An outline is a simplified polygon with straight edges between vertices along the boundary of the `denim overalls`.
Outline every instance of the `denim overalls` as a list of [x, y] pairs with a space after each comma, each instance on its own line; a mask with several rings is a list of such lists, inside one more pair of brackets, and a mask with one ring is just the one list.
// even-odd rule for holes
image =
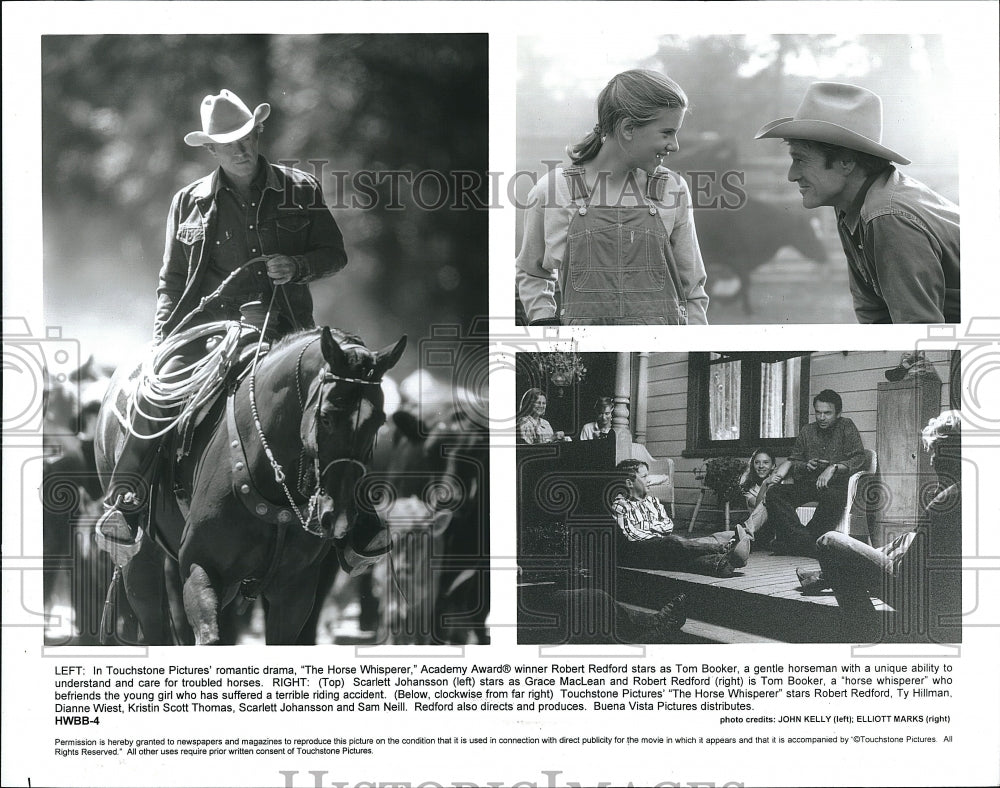
[[566, 264], [562, 273], [562, 293], [561, 322], [565, 325], [584, 325], [687, 324], [686, 298], [667, 233], [653, 200], [662, 201], [669, 178], [665, 172], [648, 176], [644, 206], [626, 207], [594, 206], [589, 204], [590, 197], [581, 166], [571, 166], [563, 171], [576, 210], [569, 224]]

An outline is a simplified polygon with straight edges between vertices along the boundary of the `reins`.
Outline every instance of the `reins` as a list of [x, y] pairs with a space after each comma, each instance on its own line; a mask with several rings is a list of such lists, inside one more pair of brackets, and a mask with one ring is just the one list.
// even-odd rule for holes
[[[256, 400], [255, 383], [257, 370], [267, 328], [271, 318], [278, 288], [274, 287], [255, 350], [249, 377], [249, 401], [253, 422], [262, 446], [273, 471], [275, 482], [281, 486], [290, 507], [305, 530], [316, 535], [321, 534], [310, 527], [322, 489], [319, 477], [316, 481], [316, 490], [309, 500], [305, 516], [299, 509], [286, 483], [286, 476], [282, 467], [275, 457], [268, 442], [261, 423]], [[297, 360], [296, 381], [298, 386], [298, 368], [305, 350], [313, 343], [309, 343], [304, 347]]]
[[[278, 287], [273, 292], [260, 334], [249, 374], [249, 401], [254, 426], [274, 475], [275, 482], [281, 486], [290, 507], [295, 514], [304, 530], [316, 536], [323, 536], [322, 528], [314, 528], [312, 524], [319, 499], [324, 495], [323, 478], [332, 466], [343, 463], [358, 465], [364, 474], [369, 470], [364, 463], [354, 458], [336, 458], [321, 469], [318, 454], [313, 459], [313, 473], [315, 477], [315, 490], [309, 499], [305, 514], [297, 505], [287, 484], [284, 469], [277, 460], [268, 442], [261, 423], [256, 399], [255, 380], [267, 326], [271, 318]], [[316, 395], [316, 418], [318, 419], [322, 402], [322, 384], [338, 381], [367, 385], [381, 386], [381, 380], [365, 380], [337, 375], [322, 367], [316, 377], [320, 388]], [[301, 389], [301, 367], [304, 354], [317, 339], [313, 339], [302, 348], [296, 360], [296, 389], [300, 408], [304, 414], [307, 405]]]

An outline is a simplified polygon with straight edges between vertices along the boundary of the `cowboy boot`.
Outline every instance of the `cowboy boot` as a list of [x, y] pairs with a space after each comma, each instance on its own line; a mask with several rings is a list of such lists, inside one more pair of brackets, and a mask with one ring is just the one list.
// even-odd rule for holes
[[158, 439], [148, 440], [129, 434], [111, 476], [105, 501], [106, 510], [95, 523], [96, 540], [99, 548], [109, 553], [116, 565], [125, 566], [140, 549], [143, 533], [140, 523], [140, 517], [148, 502], [141, 497], [143, 492], [149, 490], [155, 457], [160, 444]]
[[803, 567], [798, 567], [795, 571], [800, 584], [801, 593], [805, 596], [817, 595], [830, 588], [829, 584], [823, 576], [822, 570]]
[[333, 540], [341, 568], [353, 577], [358, 575], [379, 562], [391, 551], [391, 540], [389, 530], [375, 514], [360, 514], [353, 527], [344, 537]]
[[731, 563], [734, 567], [739, 568], [746, 566], [750, 554], [752, 538], [746, 529], [743, 524], [736, 524], [735, 527], [736, 536], [729, 550], [728, 556]]
[[686, 608], [687, 597], [686, 594], [681, 594], [673, 598], [656, 613], [654, 614], [655, 626], [662, 631], [675, 631], [681, 629], [687, 621]]
[[[144, 532], [137, 522], [130, 524], [126, 516], [120, 508], [126, 495], [118, 497], [114, 504], [99, 518], [95, 526], [95, 537], [98, 548], [108, 553], [116, 566], [124, 567], [133, 559], [141, 547]], [[132, 513], [137, 520], [138, 513]]]

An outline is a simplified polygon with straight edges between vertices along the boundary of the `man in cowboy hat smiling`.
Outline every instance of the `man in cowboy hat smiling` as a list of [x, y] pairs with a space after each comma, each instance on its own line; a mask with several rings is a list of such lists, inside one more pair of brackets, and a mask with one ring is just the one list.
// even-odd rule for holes
[[[271, 106], [263, 102], [252, 112], [233, 92], [223, 89], [219, 94], [206, 96], [201, 103], [202, 129], [188, 133], [183, 140], [191, 147], [204, 147], [220, 165], [213, 173], [181, 189], [173, 198], [167, 221], [165, 252], [159, 282], [153, 339], [158, 343], [178, 328], [219, 320], [240, 320], [240, 305], [269, 298], [270, 285], [251, 275], [228, 282], [224, 295], [216, 293], [223, 281], [251, 260], [263, 259], [269, 281], [282, 289], [272, 301], [269, 337], [279, 336], [300, 328], [313, 328], [313, 304], [307, 282], [338, 272], [347, 263], [342, 235], [323, 198], [317, 179], [297, 169], [270, 164], [259, 152], [260, 136]], [[132, 419], [133, 433], [127, 438], [108, 485], [105, 503], [108, 509], [97, 523], [98, 542], [122, 566], [138, 552], [138, 514], [147, 506], [142, 494], [130, 489], [128, 480], [151, 479], [161, 423], [171, 417], [154, 403], [143, 401]], [[177, 374], [198, 357], [190, 343], [164, 363], [159, 375]]]
[[957, 206], [917, 181], [899, 172], [891, 163], [910, 164], [909, 160], [881, 144], [882, 108], [879, 96], [859, 86], [819, 81], [810, 86], [794, 117], [778, 119], [762, 127], [755, 138], [780, 138], [787, 141], [792, 162], [787, 178], [798, 185], [805, 208], [832, 206], [836, 210], [838, 230], [848, 261], [855, 310], [859, 323], [936, 323], [960, 321], [959, 214]]

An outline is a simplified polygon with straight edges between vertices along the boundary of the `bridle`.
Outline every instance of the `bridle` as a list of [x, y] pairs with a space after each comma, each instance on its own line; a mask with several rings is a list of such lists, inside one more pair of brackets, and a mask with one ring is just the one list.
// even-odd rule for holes
[[[360, 468], [362, 477], [369, 471], [364, 461], [355, 457], [335, 458], [321, 468], [318, 437], [315, 441], [317, 449], [312, 461], [312, 485], [314, 490], [303, 510], [297, 505], [287, 484], [284, 470], [273, 454], [260, 421], [255, 392], [255, 379], [264, 333], [262, 329], [249, 378], [249, 401], [254, 425], [262, 447], [274, 473], [275, 482], [281, 486], [289, 505], [305, 531], [313, 535], [325, 538], [333, 538], [332, 534], [325, 533], [315, 516], [319, 501], [328, 494], [322, 483], [331, 467], [340, 464], [351, 464]], [[381, 387], [381, 378], [364, 379], [338, 375], [332, 372], [327, 362], [320, 368], [308, 389], [316, 391], [306, 399], [302, 390], [302, 364], [305, 353], [320, 337], [316, 337], [302, 347], [297, 357], [295, 374], [297, 394], [301, 413], [305, 415], [309, 403], [315, 398], [315, 411], [313, 417], [313, 430], [319, 430], [324, 385], [340, 382]], [[367, 349], [355, 342], [342, 346], [342, 349]], [[355, 435], [360, 427], [360, 407], [356, 413], [354, 429]], [[265, 329], [271, 313], [270, 308], [264, 323]], [[370, 457], [374, 449], [374, 445], [365, 453]], [[304, 446], [302, 460], [307, 458]]]

